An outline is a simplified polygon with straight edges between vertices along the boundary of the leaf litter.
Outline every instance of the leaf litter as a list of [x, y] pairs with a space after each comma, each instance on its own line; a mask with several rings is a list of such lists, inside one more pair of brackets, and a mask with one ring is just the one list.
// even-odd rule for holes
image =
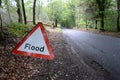
[[28, 57], [30, 56], [24, 56], [12, 54], [12, 50], [15, 46], [21, 39], [20, 38], [12, 37], [12, 40], [11, 38], [7, 38], [7, 42], [5, 44], [4, 40], [0, 45], [0, 80], [110, 80], [108, 79], [103, 79], [103, 76], [99, 76], [97, 79], [94, 74], [93, 76], [92, 74], [85, 70], [87, 70], [80, 61], [80, 64], [82, 65], [79, 66], [73, 61], [68, 53], [72, 51], [67, 51], [65, 45], [67, 45], [67, 43], [64, 38], [63, 39], [62, 33], [58, 32], [54, 29], [48, 29], [47, 34], [48, 37], [51, 45], [52, 47], [53, 52], [55, 56], [54, 60], [50, 61], [38, 58]]

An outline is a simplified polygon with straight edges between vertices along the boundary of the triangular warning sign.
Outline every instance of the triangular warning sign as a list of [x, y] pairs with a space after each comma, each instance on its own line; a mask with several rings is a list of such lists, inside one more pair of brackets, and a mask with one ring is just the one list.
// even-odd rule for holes
[[29, 34], [28, 32], [28, 34], [23, 40], [19, 42], [17, 46], [14, 48], [12, 52], [15, 54], [20, 54], [28, 56], [34, 56], [32, 57], [42, 58], [50, 60], [52, 60], [54, 57], [53, 53], [51, 48], [46, 34], [44, 30], [43, 24], [42, 23], [38, 23], [32, 30], [32, 32], [31, 30]]

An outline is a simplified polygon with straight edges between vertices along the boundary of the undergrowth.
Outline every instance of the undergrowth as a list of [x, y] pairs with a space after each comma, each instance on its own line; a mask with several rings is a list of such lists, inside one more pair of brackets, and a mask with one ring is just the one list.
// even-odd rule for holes
[[14, 36], [20, 37], [20, 38], [25, 36], [30, 30], [32, 27], [30, 27], [34, 25], [29, 25], [18, 23], [11, 23], [8, 31], [9, 31], [10, 34]]

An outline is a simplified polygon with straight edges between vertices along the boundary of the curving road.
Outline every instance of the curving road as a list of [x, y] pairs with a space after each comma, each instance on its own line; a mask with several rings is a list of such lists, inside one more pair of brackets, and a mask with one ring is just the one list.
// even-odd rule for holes
[[79, 31], [68, 29], [64, 29], [62, 30], [65, 37], [68, 43], [73, 47], [76, 52], [76, 54], [82, 56], [86, 55], [90, 57], [104, 67], [104, 69], [108, 70], [111, 74], [112, 75], [118, 79], [119, 80], [120, 80], [120, 38], [118, 38], [107, 36], [96, 34], [85, 32]]

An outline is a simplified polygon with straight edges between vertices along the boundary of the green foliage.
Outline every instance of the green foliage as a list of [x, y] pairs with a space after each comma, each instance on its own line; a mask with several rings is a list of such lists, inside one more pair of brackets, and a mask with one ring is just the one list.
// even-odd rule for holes
[[[77, 27], [87, 28], [86, 27], [87, 24], [90, 29], [91, 28], [94, 28], [95, 24], [95, 20], [98, 20], [97, 26], [99, 30], [101, 25], [100, 20], [102, 19], [100, 18], [99, 13], [104, 13], [101, 11], [99, 11], [99, 8], [96, 2], [97, 1], [101, 1], [99, 0], [82, 0], [80, 1], [78, 0], [78, 4], [74, 4], [77, 6], [76, 9], [76, 15], [75, 13], [76, 17], [76, 23]], [[117, 1], [115, 0], [105, 0], [104, 7], [105, 7], [104, 16], [104, 26], [105, 30], [114, 31], [116, 31], [117, 27], [116, 29], [117, 23], [117, 16], [118, 16], [117, 12], [116, 8], [117, 10]], [[86, 22], [87, 19], [87, 23]]]
[[112, 10], [108, 10], [110, 11], [106, 11], [105, 14], [105, 20], [104, 18], [105, 24], [105, 30], [112, 31], [116, 31], [117, 30], [116, 26], [117, 28], [116, 24], [117, 26], [117, 20], [116, 22], [117, 18], [117, 12]]
[[79, 28], [86, 28], [86, 21], [82, 19], [80, 21], [79, 19], [76, 23], [76, 26]]
[[[57, 0], [57, 1], [52, 2], [49, 4], [48, 16], [49, 16], [49, 18], [54, 21], [54, 20], [59, 18], [59, 15], [61, 14], [62, 8], [61, 4], [62, 4], [61, 0]], [[60, 3], [61, 3], [61, 4]]]
[[60, 19], [59, 17], [60, 23], [60, 24], [70, 28], [73, 27], [74, 27], [75, 22], [74, 17], [74, 7], [68, 3], [67, 3], [63, 5], [63, 9], [61, 14], [60, 15]]
[[94, 28], [94, 24], [96, 24], [92, 21], [90, 21], [89, 24], [89, 28]]
[[27, 25], [19, 23], [11, 23], [10, 27], [9, 28], [9, 33], [14, 36], [20, 37], [24, 37], [28, 32], [30, 29]]
[[72, 4], [68, 1], [69, 2], [65, 2], [62, 0], [59, 0], [55, 1], [49, 4], [49, 8], [48, 11], [49, 17], [51, 20], [55, 22], [55, 21], [57, 18], [58, 22], [61, 26], [68, 27], [69, 28], [74, 27], [75, 23], [75, 17], [74, 12], [75, 14], [75, 8], [73, 4]]
[[26, 14], [28, 21], [31, 21], [32, 19], [32, 11], [33, 7], [32, 9], [33, 1], [31, 0], [27, 0], [26, 2], [25, 0], [25, 4], [24, 2], [25, 6]]
[[[95, 20], [98, 20], [97, 26], [99, 30], [101, 24], [100, 21], [101, 18], [100, 17], [99, 13], [103, 13], [104, 12], [99, 10], [99, 6], [97, 2], [101, 0], [47, 0], [48, 2], [49, 3], [42, 1], [44, 0], [37, 0], [36, 7], [36, 21], [43, 21], [44, 18], [44, 20], [45, 24], [50, 23], [50, 25], [54, 24], [57, 19], [58, 25], [62, 27], [64, 26], [69, 28], [73, 28], [73, 27], [77, 26], [77, 28], [82, 27], [82, 28], [86, 28], [86, 26], [90, 28], [94, 28], [95, 24]], [[117, 21], [117, 15], [118, 17], [117, 10], [117, 0], [105, 0], [104, 7], [105, 7], [104, 16], [104, 23], [105, 30], [116, 31]], [[4, 13], [8, 13], [9, 11], [13, 22], [17, 21], [17, 16], [18, 16], [16, 11], [17, 7], [15, 4], [15, 1], [22, 1], [20, 0], [3, 0], [2, 2], [2, 6]], [[17, 23], [12, 23], [9, 32], [14, 35], [16, 36], [25, 35], [27, 31], [27, 29], [26, 25]], [[31, 23], [33, 16], [32, 17], [33, 10], [32, 6], [33, 4], [33, 0], [25, 0], [25, 5], [28, 22]], [[7, 16], [7, 18], [5, 17], [7, 20], [8, 18]], [[44, 5], [47, 4], [49, 5]], [[8, 14], [4, 14], [6, 15]], [[4, 22], [4, 19], [3, 20]]]

